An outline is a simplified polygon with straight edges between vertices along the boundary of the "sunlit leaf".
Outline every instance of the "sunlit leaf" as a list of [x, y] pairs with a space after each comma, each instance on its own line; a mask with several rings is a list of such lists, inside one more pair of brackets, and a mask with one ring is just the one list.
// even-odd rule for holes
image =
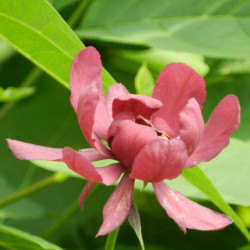
[[236, 211], [243, 222], [249, 229], [250, 227], [250, 207], [248, 207], [238, 206]]
[[31, 249], [34, 250], [63, 250], [60, 247], [48, 242], [41, 238], [40, 237], [29, 234], [18, 229], [3, 225], [0, 225], [0, 246], [6, 247], [3, 249], [7, 249], [14, 250], [12, 249], [25, 250]]
[[[52, 6], [45, 0], [10, 0], [6, 1], [2, 1], [0, 7], [0, 37], [11, 45], [22, 54], [61, 83], [66, 87], [69, 88], [69, 84], [70, 68], [74, 57], [84, 46], [79, 39]], [[103, 73], [105, 89], [106, 88], [115, 81], [113, 79], [104, 69]]]

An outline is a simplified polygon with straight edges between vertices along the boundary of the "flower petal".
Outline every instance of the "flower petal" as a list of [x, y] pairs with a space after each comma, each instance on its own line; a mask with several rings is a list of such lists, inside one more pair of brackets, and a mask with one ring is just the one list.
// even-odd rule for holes
[[121, 121], [126, 120], [135, 121], [135, 118], [132, 112], [125, 112], [118, 114], [112, 122], [109, 128], [108, 133], [108, 142], [111, 147], [113, 139], [117, 132], [117, 128], [119, 124]]
[[96, 161], [101, 160], [109, 158], [108, 157], [99, 153], [98, 151], [93, 148], [90, 148], [86, 149], [82, 149], [79, 151], [77, 152], [79, 153], [83, 156], [89, 161], [92, 162], [92, 161]]
[[132, 121], [128, 120], [122, 120], [117, 126], [116, 134], [113, 139], [111, 147], [112, 151], [118, 160], [122, 162], [126, 167], [131, 167], [136, 156], [143, 147], [148, 143], [159, 138], [156, 133], [151, 127], [137, 124]]
[[197, 99], [192, 98], [185, 107], [180, 114], [180, 138], [183, 140], [187, 147], [188, 153], [190, 155], [192, 154], [199, 143], [203, 134], [204, 128], [204, 123], [199, 104], [196, 100]]
[[103, 180], [103, 184], [104, 184], [107, 186], [113, 185], [119, 178], [123, 172], [125, 172], [126, 169], [123, 165], [119, 163], [115, 163], [105, 167], [100, 167], [96, 168], [96, 170], [101, 176]]
[[125, 86], [121, 84], [114, 84], [109, 87], [106, 97], [106, 104], [109, 115], [112, 120], [112, 110], [113, 100], [117, 98], [122, 95], [126, 94], [130, 94], [129, 93]]
[[[77, 111], [78, 121], [82, 131], [86, 139], [92, 147], [96, 148], [98, 151], [107, 156], [112, 159], [112, 156], [109, 150], [105, 147], [94, 133], [93, 128], [96, 122], [95, 117], [97, 106], [100, 100], [99, 89], [98, 91], [97, 85], [93, 83], [87, 87], [80, 97], [79, 100]], [[107, 128], [109, 126], [105, 126], [107, 130]]]
[[219, 230], [224, 228], [229, 225], [233, 222], [230, 218], [226, 216], [213, 211], [194, 202], [188, 199], [182, 194], [171, 189], [163, 182], [156, 183], [152, 183], [158, 200], [161, 205], [166, 211], [170, 218], [172, 218], [184, 232], [186, 232], [186, 228], [200, 230], [204, 231]]
[[63, 149], [59, 148], [55, 148], [40, 146], [15, 140], [7, 139], [7, 141], [8, 145], [14, 156], [20, 159], [25, 160], [39, 160], [58, 161], [62, 161], [62, 153]]
[[82, 211], [83, 209], [84, 203], [87, 197], [87, 196], [92, 189], [93, 189], [96, 184], [95, 182], [88, 182], [84, 187], [81, 192], [81, 193], [79, 197], [79, 204]]
[[205, 127], [203, 136], [201, 140], [199, 145], [193, 153], [189, 158], [186, 164], [186, 167], [191, 167], [195, 165], [200, 162], [208, 161], [218, 155], [224, 147], [226, 147], [229, 143], [229, 138], [232, 132], [234, 132], [238, 127], [240, 123], [240, 106], [237, 97], [233, 95], [228, 95], [221, 101], [213, 112], [208, 122]]
[[92, 182], [96, 182], [103, 183], [102, 177], [101, 176], [93, 165], [85, 158], [79, 153], [67, 147], [63, 149], [63, 160], [71, 170], [82, 176]]
[[79, 52], [74, 59], [74, 60], [71, 67], [70, 78], [71, 97], [70, 98], [72, 105], [76, 112], [77, 109], [78, 103], [78, 101], [80, 96], [86, 87], [94, 81], [101, 85], [101, 79], [102, 65], [99, 53], [98, 52], [94, 47], [87, 47]]
[[[154, 115], [164, 118], [170, 127], [174, 130], [177, 136], [179, 126], [179, 113], [184, 107], [187, 103], [190, 98], [195, 98], [201, 106], [205, 100], [205, 83], [202, 77], [198, 74], [191, 68], [185, 64], [181, 63], [172, 63], [167, 65], [160, 74], [156, 82], [156, 86], [153, 92], [153, 97], [161, 101], [165, 105]], [[162, 130], [154, 122], [153, 118], [153, 124], [157, 129]]]
[[187, 158], [186, 145], [179, 139], [167, 140], [159, 138], [158, 140], [153, 141], [145, 146], [139, 153], [136, 157], [133, 165], [131, 174], [130, 178], [139, 179], [148, 182], [158, 182], [164, 179], [171, 179], [175, 178], [181, 174], [184, 167], [185, 162]]
[[97, 236], [104, 235], [108, 234], [113, 231], [123, 223], [128, 215], [132, 201], [133, 192], [134, 184], [134, 180], [130, 180], [129, 177], [129, 173], [125, 173], [121, 181], [109, 198], [103, 209], [103, 223], [97, 234]]
[[119, 97], [113, 100], [113, 108], [112, 106], [114, 119], [116, 115], [122, 112], [132, 112], [134, 115], [136, 117], [140, 115], [149, 120], [150, 120], [151, 115], [161, 108], [162, 107], [162, 103], [158, 100], [153, 98], [142, 95], [127, 94], [125, 95], [119, 96]]

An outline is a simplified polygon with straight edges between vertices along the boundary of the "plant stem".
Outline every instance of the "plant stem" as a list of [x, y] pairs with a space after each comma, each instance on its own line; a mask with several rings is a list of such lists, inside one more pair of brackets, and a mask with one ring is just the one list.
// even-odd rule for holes
[[22, 198], [30, 195], [37, 192], [46, 187], [54, 183], [61, 182], [65, 180], [68, 176], [64, 174], [60, 173], [56, 173], [40, 181], [21, 190], [16, 192], [13, 194], [0, 201], [0, 208], [7, 205], [12, 203]]
[[[30, 72], [26, 78], [24, 80], [20, 86], [21, 87], [26, 87], [31, 85], [39, 78], [43, 71], [36, 67], [34, 67]], [[18, 100], [16, 101], [9, 102], [3, 105], [0, 109], [0, 121], [4, 118], [7, 113], [18, 103]]]
[[62, 228], [63, 225], [78, 211], [80, 211], [79, 207], [79, 203], [77, 198], [68, 208], [67, 206], [67, 208], [61, 215], [47, 230], [43, 232], [42, 237], [46, 239], [49, 239], [58, 229]]
[[90, 1], [91, 0], [81, 0], [79, 4], [73, 14], [74, 15], [71, 15], [67, 21], [68, 25], [72, 28], [74, 28], [77, 23], [80, 19], [80, 18], [83, 14], [83, 13], [86, 9]]
[[119, 230], [119, 226], [115, 231], [112, 232], [108, 235], [105, 247], [105, 250], [114, 250], [115, 245]]

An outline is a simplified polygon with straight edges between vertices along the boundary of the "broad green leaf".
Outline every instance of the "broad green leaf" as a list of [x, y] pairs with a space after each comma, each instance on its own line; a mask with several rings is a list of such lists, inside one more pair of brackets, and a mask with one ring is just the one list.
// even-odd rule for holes
[[111, 54], [117, 55], [132, 61], [139, 63], [146, 62], [149, 68], [158, 74], [168, 64], [174, 62], [181, 62], [185, 63], [197, 71], [200, 75], [204, 76], [208, 73], [209, 69], [208, 65], [204, 61], [204, 57], [198, 54], [183, 52], [179, 52], [161, 49], [151, 48], [152, 49], [134, 51], [130, 50], [116, 50]]
[[[70, 68], [74, 57], [84, 46], [79, 39], [56, 11], [46, 0], [10, 0], [6, 1], [2, 1], [0, 7], [0, 37], [9, 43], [18, 51], [57, 80], [69, 89], [69, 82]], [[105, 79], [104, 84], [105, 88], [106, 88], [115, 81], [113, 79], [104, 69], [103, 74]]]
[[202, 192], [218, 207], [227, 215], [232, 218], [235, 224], [241, 231], [250, 242], [250, 233], [245, 226], [238, 216], [222, 197], [213, 184], [202, 170], [197, 166], [196, 167], [189, 169], [185, 169], [183, 173], [182, 174], [183, 177], [195, 186]]
[[63, 249], [41, 238], [22, 231], [15, 228], [3, 225], [0, 225], [0, 246], [6, 247], [5, 248], [5, 249], [16, 250], [61, 250]]
[[134, 230], [139, 240], [142, 250], [145, 250], [144, 244], [141, 231], [141, 222], [140, 218], [135, 202], [133, 201], [129, 211], [128, 218], [129, 222], [131, 226]]
[[31, 95], [35, 92], [35, 88], [33, 87], [23, 87], [17, 88], [13, 87], [9, 87], [6, 89], [4, 89], [0, 87], [0, 102], [7, 102], [21, 99], [27, 97]]
[[145, 62], [139, 69], [136, 75], [135, 80], [135, 84], [136, 92], [139, 94], [148, 96], [152, 96], [153, 89], [155, 85], [155, 82], [152, 75], [147, 66]]
[[148, 0], [129, 0], [121, 2], [114, 0], [94, 0], [87, 13], [83, 18], [81, 25], [78, 27], [77, 32], [81, 38], [126, 44], [134, 44], [169, 50], [194, 52], [211, 57], [238, 58], [250, 58], [250, 6], [249, 1], [221, 0], [205, 0], [201, 1], [197, 0], [168, 0], [164, 1], [158, 0], [154, 1]]

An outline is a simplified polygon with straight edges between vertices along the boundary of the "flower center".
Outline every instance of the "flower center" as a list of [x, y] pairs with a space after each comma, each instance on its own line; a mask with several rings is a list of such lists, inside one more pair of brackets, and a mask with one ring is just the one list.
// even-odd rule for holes
[[138, 115], [135, 120], [135, 122], [139, 124], [148, 126], [154, 129], [158, 136], [163, 138], [164, 139], [168, 140], [171, 139], [170, 136], [169, 136], [165, 133], [162, 131], [157, 130], [153, 125], [150, 120], [147, 119], [141, 115]]

